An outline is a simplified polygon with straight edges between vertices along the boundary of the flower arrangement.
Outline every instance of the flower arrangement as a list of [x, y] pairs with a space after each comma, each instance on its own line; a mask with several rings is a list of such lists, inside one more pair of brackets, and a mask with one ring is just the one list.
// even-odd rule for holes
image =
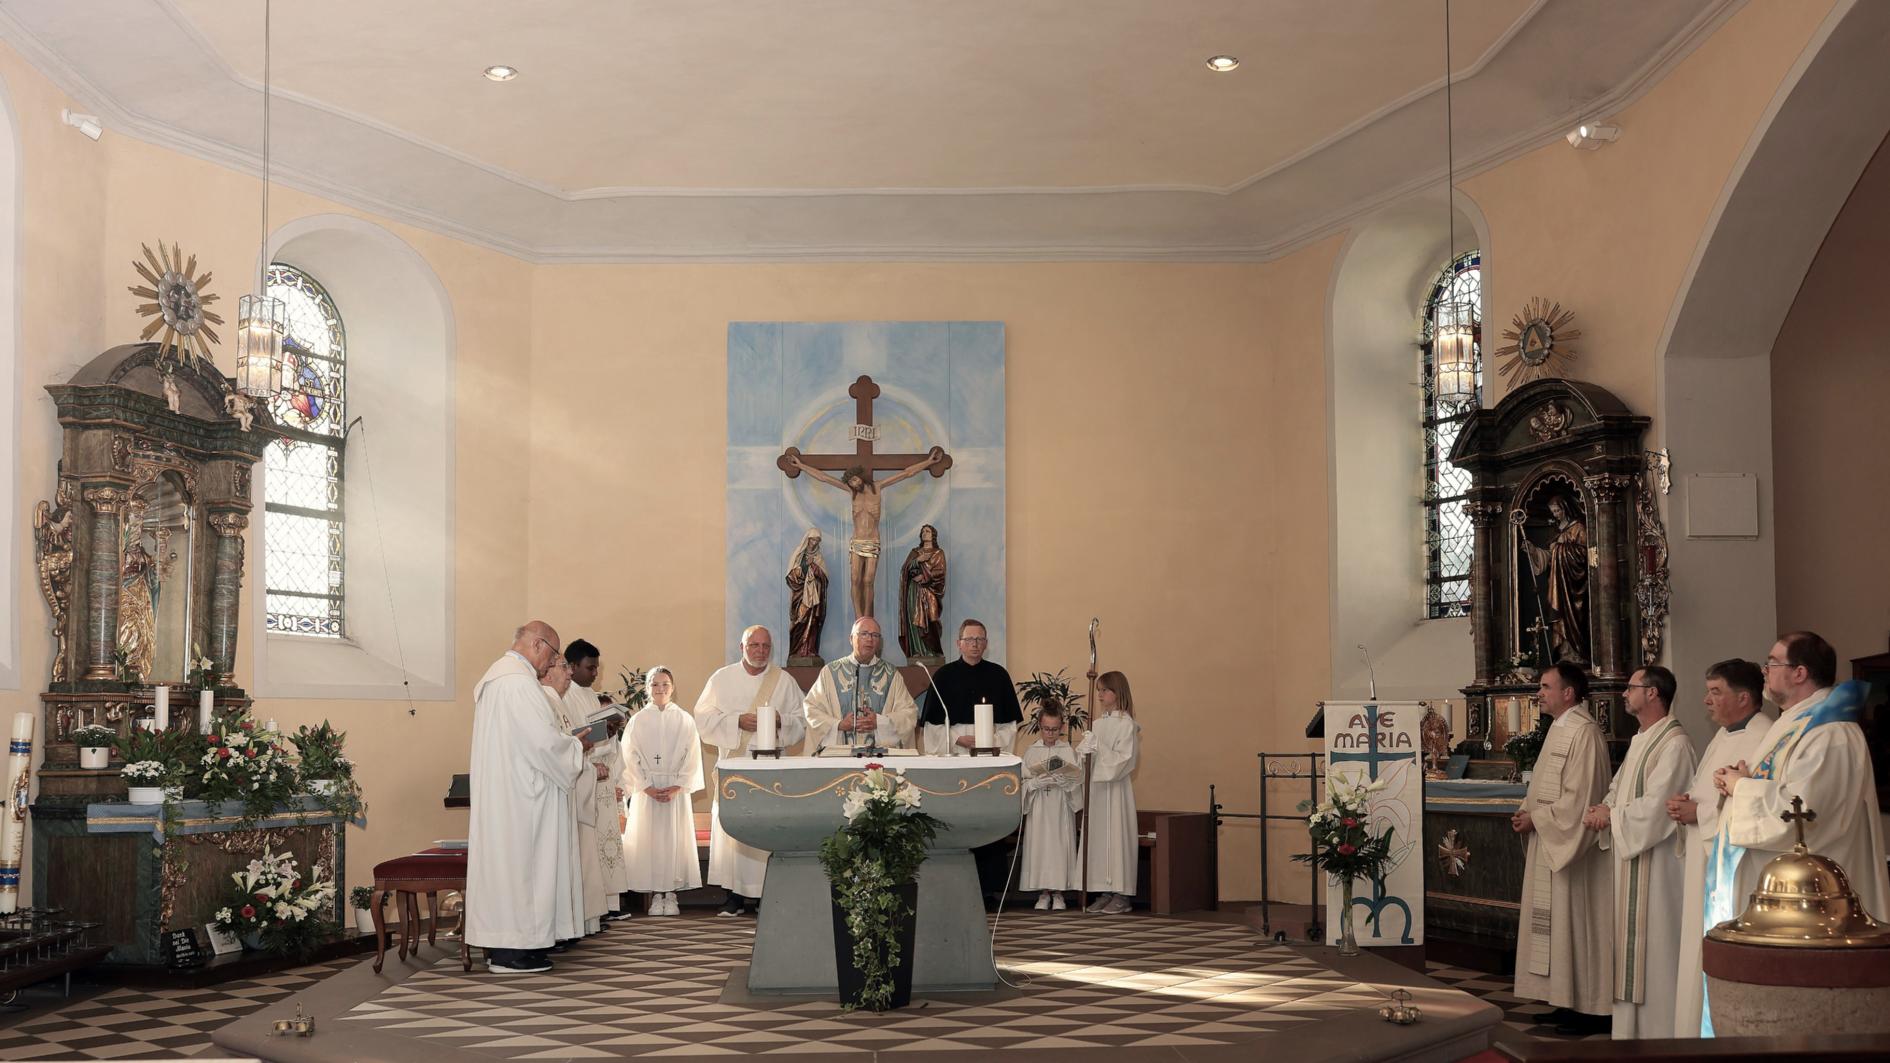
[[879, 1012], [891, 1007], [895, 989], [892, 973], [900, 966], [899, 927], [917, 914], [896, 891], [914, 881], [930, 845], [943, 825], [921, 809], [922, 794], [899, 770], [889, 771], [877, 763], [868, 763], [863, 770], [859, 784], [840, 791], [847, 824], [822, 842], [819, 856], [852, 941], [852, 963], [864, 975], [865, 987], [858, 1000], [844, 1002], [847, 1009], [863, 1006]]
[[193, 643], [189, 669], [186, 679], [186, 687], [199, 690], [207, 690], [214, 689], [216, 685], [215, 662], [203, 654], [199, 646]]
[[[1328, 772], [1326, 800], [1311, 810], [1308, 821], [1313, 851], [1292, 856], [1295, 861], [1307, 863], [1338, 880], [1379, 879], [1388, 869], [1393, 828], [1387, 825], [1381, 833], [1373, 835], [1369, 807], [1370, 795], [1382, 791], [1387, 781], [1354, 782], [1341, 775]], [[1300, 810], [1305, 811], [1308, 803], [1302, 802]]]
[[1084, 695], [1074, 693], [1063, 668], [1053, 675], [1045, 673], [1032, 673], [1028, 679], [1017, 683], [1016, 687], [1026, 720], [1024, 727], [1025, 733], [1036, 734], [1040, 729], [1038, 711], [1046, 704], [1053, 702], [1062, 706], [1067, 728], [1088, 730], [1089, 721], [1088, 710], [1084, 705]]
[[110, 744], [124, 765], [120, 773], [129, 783], [140, 786], [173, 787], [182, 785], [188, 775], [186, 741], [188, 737], [178, 732], [159, 732], [133, 728], [128, 734], [115, 737]]
[[350, 907], [361, 910], [371, 910], [373, 903], [373, 890], [370, 886], [360, 885], [351, 888], [349, 892]]
[[242, 801], [246, 825], [269, 814], [295, 794], [296, 774], [281, 735], [242, 714], [230, 713], [215, 718], [211, 731], [203, 739], [205, 746], [197, 762], [204, 800], [210, 803], [212, 814], [217, 814], [223, 801]]
[[[332, 814], [345, 821], [357, 819], [366, 809], [359, 783], [355, 778], [353, 764], [343, 751], [347, 734], [334, 729], [326, 720], [314, 727], [303, 725], [294, 733], [292, 740], [299, 755], [298, 774]], [[315, 782], [325, 782], [325, 786], [316, 789]]]
[[111, 748], [116, 744], [117, 732], [112, 728], [96, 724], [89, 724], [75, 729], [71, 735], [72, 740], [78, 748]]
[[121, 769], [121, 774], [131, 785], [160, 787], [166, 785], [169, 777], [170, 768], [162, 762], [154, 760], [128, 762]]
[[334, 926], [330, 914], [337, 888], [322, 866], [316, 864], [311, 881], [305, 882], [292, 852], [275, 853], [266, 848], [262, 855], [231, 875], [234, 887], [225, 906], [215, 913], [213, 924], [221, 931], [243, 938], [246, 945], [306, 958], [319, 944], [333, 936]]

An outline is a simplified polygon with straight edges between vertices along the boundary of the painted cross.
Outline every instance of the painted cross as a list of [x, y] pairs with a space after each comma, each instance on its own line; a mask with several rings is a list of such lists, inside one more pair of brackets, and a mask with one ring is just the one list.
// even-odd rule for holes
[[1378, 781], [1380, 764], [1401, 760], [1415, 761], [1416, 752], [1391, 753], [1379, 752], [1380, 738], [1377, 704], [1367, 704], [1365, 710], [1368, 732], [1368, 752], [1330, 752], [1328, 761], [1335, 762], [1348, 761], [1365, 763], [1370, 781]]

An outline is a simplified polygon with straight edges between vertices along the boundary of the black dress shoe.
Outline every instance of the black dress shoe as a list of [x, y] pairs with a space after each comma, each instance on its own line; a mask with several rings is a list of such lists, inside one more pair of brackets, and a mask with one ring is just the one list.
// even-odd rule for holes
[[1583, 1037], [1612, 1032], [1612, 1016], [1599, 1016], [1576, 1012], [1570, 1012], [1567, 1018], [1556, 1024], [1555, 1029], [1560, 1036]]

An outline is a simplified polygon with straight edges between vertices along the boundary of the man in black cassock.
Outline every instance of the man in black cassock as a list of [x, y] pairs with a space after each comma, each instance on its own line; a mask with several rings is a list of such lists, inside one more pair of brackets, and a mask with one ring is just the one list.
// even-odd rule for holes
[[[982, 702], [992, 704], [996, 746], [1005, 753], [1012, 753], [1022, 716], [1014, 684], [1004, 666], [983, 657], [989, 640], [985, 626], [974, 618], [961, 622], [956, 641], [961, 657], [939, 668], [922, 702], [923, 748], [928, 755], [969, 755], [974, 744], [974, 706]], [[972, 849], [987, 906], [994, 907], [1005, 886], [1013, 843], [1010, 838]]]

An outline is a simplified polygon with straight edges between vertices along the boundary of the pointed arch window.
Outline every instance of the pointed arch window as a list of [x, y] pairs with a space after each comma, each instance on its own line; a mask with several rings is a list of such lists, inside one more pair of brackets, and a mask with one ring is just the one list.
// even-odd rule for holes
[[1420, 325], [1422, 414], [1425, 463], [1423, 510], [1426, 532], [1426, 616], [1431, 619], [1468, 616], [1470, 604], [1469, 570], [1474, 534], [1462, 506], [1472, 482], [1470, 474], [1448, 462], [1448, 455], [1465, 421], [1480, 405], [1476, 397], [1454, 402], [1437, 395], [1436, 339], [1441, 330], [1468, 324], [1472, 338], [1472, 354], [1477, 391], [1481, 389], [1481, 296], [1480, 251], [1472, 250], [1455, 257], [1439, 274], [1428, 293]]
[[284, 301], [287, 309], [283, 387], [270, 403], [282, 436], [265, 450], [265, 539], [266, 631], [342, 639], [345, 635], [345, 512], [344, 507], [346, 338], [341, 316], [330, 294], [313, 277], [291, 264], [272, 262], [267, 273], [267, 294]]

